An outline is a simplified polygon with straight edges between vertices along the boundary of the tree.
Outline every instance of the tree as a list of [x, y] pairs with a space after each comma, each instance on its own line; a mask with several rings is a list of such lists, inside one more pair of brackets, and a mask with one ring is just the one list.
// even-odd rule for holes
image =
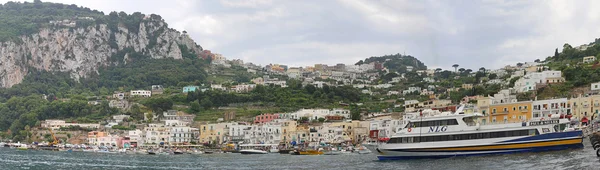
[[539, 63], [541, 62], [540, 59], [536, 59], [535, 61], [534, 59], [534, 62]]
[[518, 62], [520, 63], [515, 64], [518, 66], [516, 67], [521, 67], [525, 64]]
[[318, 118], [318, 121], [321, 122], [325, 122], [326, 119], [321, 117], [322, 118]]
[[131, 107], [130, 111], [131, 115], [129, 115], [133, 118], [137, 120], [143, 120], [144, 116], [138, 104], [135, 104]]
[[199, 112], [201, 110], [201, 106], [199, 101], [198, 100], [194, 100], [196, 101], [191, 102], [191, 111], [195, 113]]
[[486, 68], [484, 67], [482, 67], [478, 70], [481, 72], [483, 72], [484, 75], [486, 72]]
[[497, 74], [489, 74], [488, 77], [490, 80], [495, 79], [497, 78]]
[[466, 70], [463, 68], [461, 68], [457, 70], [461, 73], [462, 73]]
[[557, 49], [556, 47], [554, 57], [557, 58], [559, 57], [558, 47]]
[[457, 72], [457, 68], [460, 66], [457, 64], [455, 64], [451, 66], [455, 68], [455, 72]]

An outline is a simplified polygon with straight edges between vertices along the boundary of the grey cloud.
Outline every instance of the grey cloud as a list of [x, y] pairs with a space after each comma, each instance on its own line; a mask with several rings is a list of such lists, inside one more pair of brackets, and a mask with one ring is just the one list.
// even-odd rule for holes
[[451, 64], [458, 63], [462, 67], [476, 69], [480, 67], [495, 68], [518, 62], [532, 61], [538, 58], [542, 59], [553, 54], [553, 49], [567, 42], [575, 46], [593, 41], [600, 33], [596, 26], [600, 24], [600, 14], [592, 8], [600, 5], [599, 1], [571, 1], [551, 0], [513, 1], [495, 0], [473, 1], [468, 0], [450, 1], [404, 1], [332, 0], [325, 1], [311, 0], [296, 1], [292, 0], [259, 0], [237, 1], [233, 0], [211, 1], [177, 0], [167, 1], [151, 0], [147, 1], [137, 0], [90, 0], [86, 1], [64, 0], [52, 0], [56, 2], [72, 3], [104, 11], [118, 11], [152, 13], [160, 14], [174, 28], [187, 31], [198, 43], [215, 52], [224, 54], [227, 58], [240, 58], [250, 62], [262, 64], [276, 63], [300, 66], [322, 63], [329, 64], [342, 63], [351, 64], [366, 57], [405, 52], [418, 58], [431, 67], [439, 67], [450, 69]]

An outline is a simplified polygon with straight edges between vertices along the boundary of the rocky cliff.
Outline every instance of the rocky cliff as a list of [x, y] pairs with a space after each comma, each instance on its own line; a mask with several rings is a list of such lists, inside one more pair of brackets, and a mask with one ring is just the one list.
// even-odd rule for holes
[[123, 24], [119, 24], [112, 30], [108, 24], [95, 24], [84, 27], [78, 26], [64, 27], [41, 27], [38, 33], [20, 36], [18, 40], [0, 42], [0, 87], [10, 87], [21, 82], [31, 69], [37, 69], [51, 71], [69, 72], [73, 78], [78, 79], [98, 72], [99, 67], [136, 62], [132, 59], [133, 55], [158, 59], [163, 58], [169, 58], [182, 59], [181, 45], [194, 54], [201, 54], [203, 48], [196, 44], [185, 32], [181, 33], [173, 29], [168, 28], [166, 23], [161, 20], [154, 20], [150, 17], [145, 17], [139, 24], [139, 30], [130, 30]]

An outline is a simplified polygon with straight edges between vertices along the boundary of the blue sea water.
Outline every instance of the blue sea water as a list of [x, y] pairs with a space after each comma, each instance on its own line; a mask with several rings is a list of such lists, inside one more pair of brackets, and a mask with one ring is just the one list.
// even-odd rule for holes
[[102, 169], [444, 169], [471, 170], [488, 169], [550, 169], [554, 170], [573, 169], [600, 169], [600, 159], [596, 157], [595, 152], [591, 147], [587, 138], [584, 142], [585, 147], [580, 149], [535, 153], [521, 153], [515, 154], [449, 158], [443, 159], [433, 159], [398, 161], [378, 161], [374, 154], [319, 155], [307, 156], [271, 154], [261, 155], [244, 155], [233, 153], [194, 155], [136, 155], [78, 152], [61, 152], [28, 150], [24, 151], [8, 148], [0, 148], [0, 169], [43, 169], [70, 170], [83, 169], [87, 170]]

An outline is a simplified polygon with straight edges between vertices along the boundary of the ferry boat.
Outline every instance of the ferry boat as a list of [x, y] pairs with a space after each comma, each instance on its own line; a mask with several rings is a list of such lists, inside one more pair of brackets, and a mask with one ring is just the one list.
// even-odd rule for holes
[[547, 120], [542, 119], [534, 121], [514, 123], [483, 125], [476, 123], [478, 117], [483, 117], [481, 113], [467, 114], [463, 114], [458, 111], [455, 113], [445, 114], [430, 116], [421, 116], [417, 118], [409, 120], [409, 123], [385, 143], [367, 146], [376, 154], [379, 160], [394, 160], [428, 158], [444, 158], [460, 156], [466, 156], [515, 153], [522, 152], [534, 152], [556, 150], [561, 150], [571, 148], [582, 148], [583, 136], [582, 131], [569, 128], [569, 119], [561, 119], [559, 115], [553, 115]]

